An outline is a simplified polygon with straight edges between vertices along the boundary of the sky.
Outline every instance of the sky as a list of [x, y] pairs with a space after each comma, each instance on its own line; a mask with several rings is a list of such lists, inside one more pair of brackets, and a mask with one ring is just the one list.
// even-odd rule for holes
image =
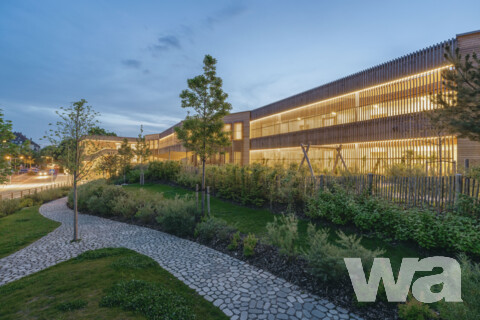
[[218, 59], [217, 73], [223, 80], [223, 87], [235, 112], [254, 109], [451, 38], [458, 34], [480, 29], [480, 1], [407, 1], [311, 1], [253, 0], [249, 1], [209, 0], [201, 1], [91, 0], [0, 0], [0, 108], [12, 123], [14, 131], [20, 131], [42, 145], [49, 144], [40, 138], [58, 118], [55, 111], [83, 98], [99, 113], [100, 126], [121, 136], [137, 136], [141, 124], [147, 134], [161, 132], [184, 118], [188, 111], [181, 108], [180, 92], [187, 87], [187, 79], [202, 73], [202, 60], [206, 53]]

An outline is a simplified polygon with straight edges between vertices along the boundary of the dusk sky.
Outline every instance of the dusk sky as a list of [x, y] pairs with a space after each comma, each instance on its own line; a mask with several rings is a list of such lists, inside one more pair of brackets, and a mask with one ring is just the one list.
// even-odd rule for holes
[[137, 136], [142, 123], [146, 133], [159, 133], [184, 118], [187, 112], [180, 107], [179, 93], [186, 88], [186, 80], [202, 72], [202, 61], [205, 54], [210, 54], [218, 60], [217, 70], [235, 112], [256, 108], [451, 38], [458, 34], [480, 29], [480, 1], [278, 1], [262, 0], [242, 1], [101, 1], [0, 0], [0, 106], [8, 120], [12, 120], [14, 130], [19, 131], [43, 145], [39, 140], [48, 128], [48, 123], [56, 121], [55, 110], [83, 98], [100, 114], [101, 126], [122, 136]]

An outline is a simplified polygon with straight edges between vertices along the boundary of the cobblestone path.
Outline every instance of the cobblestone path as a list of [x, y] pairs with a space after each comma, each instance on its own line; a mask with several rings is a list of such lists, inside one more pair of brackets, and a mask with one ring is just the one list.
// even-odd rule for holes
[[361, 318], [325, 300], [301, 291], [294, 285], [269, 273], [202, 245], [154, 230], [88, 215], [79, 214], [80, 236], [82, 241], [71, 244], [73, 212], [66, 207], [66, 199], [60, 199], [41, 206], [40, 212], [44, 217], [63, 223], [59, 228], [25, 248], [0, 260], [0, 286], [75, 257], [85, 251], [108, 247], [125, 247], [146, 255], [157, 261], [159, 265], [202, 295], [206, 300], [210, 301], [232, 319], [359, 319]]

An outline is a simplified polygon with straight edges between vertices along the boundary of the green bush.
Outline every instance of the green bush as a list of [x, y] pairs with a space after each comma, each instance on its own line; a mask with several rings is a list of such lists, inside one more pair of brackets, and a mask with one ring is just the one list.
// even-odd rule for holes
[[296, 242], [298, 239], [298, 220], [294, 214], [290, 214], [286, 216], [284, 215], [278, 217], [274, 217], [274, 222], [268, 223], [266, 227], [267, 231], [268, 238], [271, 244], [280, 248], [280, 252], [287, 255], [287, 256], [292, 257], [296, 254]]
[[195, 319], [195, 315], [188, 302], [181, 296], [159, 284], [140, 280], [131, 280], [117, 283], [105, 292], [105, 296], [101, 300], [100, 307], [118, 307], [123, 310], [136, 312], [143, 315], [148, 319], [173, 319], [184, 320]]
[[7, 200], [4, 200], [0, 201], [0, 217], [10, 215], [21, 209], [20, 203], [20, 199], [11, 199]]
[[409, 293], [408, 301], [404, 304], [400, 304], [398, 307], [399, 318], [403, 320], [423, 320], [434, 319], [438, 318], [436, 314], [432, 311], [428, 305], [418, 301], [412, 296]]
[[256, 245], [257, 245], [258, 240], [254, 234], [250, 233], [244, 238], [243, 243], [243, 253], [245, 257], [248, 257], [254, 255]]
[[158, 217], [156, 218], [157, 222], [161, 225], [162, 229], [169, 233], [182, 237], [192, 236], [194, 231], [196, 217], [198, 214], [195, 202], [191, 197], [179, 197], [178, 195], [173, 199], [168, 199], [168, 203], [161, 207], [161, 210]]
[[228, 246], [227, 248], [232, 251], [235, 250], [237, 250], [240, 242], [241, 241], [240, 232], [238, 231], [232, 235], [231, 242]]
[[145, 179], [151, 181], [174, 181], [180, 172], [181, 166], [178, 161], [154, 161], [149, 163], [148, 168], [145, 173]]
[[221, 242], [225, 242], [230, 239], [230, 235], [235, 232], [235, 228], [230, 226], [223, 220], [215, 218], [209, 218], [204, 221], [198, 224], [195, 229], [195, 236], [199, 241], [204, 243], [208, 243], [215, 239]]
[[355, 217], [360, 211], [358, 206], [353, 196], [349, 195], [345, 189], [335, 184], [333, 184], [330, 188], [326, 188], [324, 191], [320, 191], [316, 197], [312, 197], [307, 200], [306, 207], [306, 215], [312, 218], [324, 218], [337, 224], [344, 225], [353, 221]]
[[459, 257], [462, 273], [462, 282], [461, 286], [462, 292], [462, 298], [463, 302], [446, 302], [442, 300], [438, 305], [438, 309], [440, 313], [441, 318], [447, 320], [475, 320], [480, 319], [480, 265], [469, 260], [465, 254], [461, 254]]
[[349, 236], [340, 231], [337, 232], [339, 239], [336, 244], [330, 243], [328, 230], [324, 229], [317, 230], [313, 224], [309, 224], [307, 232], [308, 234], [309, 248], [303, 252], [308, 263], [309, 269], [312, 275], [324, 281], [339, 281], [346, 282], [348, 278], [348, 273], [344, 262], [344, 258], [361, 258], [363, 265], [371, 266], [374, 258], [384, 254], [384, 251], [378, 249], [373, 251], [368, 249], [361, 245], [361, 238], [355, 235]]

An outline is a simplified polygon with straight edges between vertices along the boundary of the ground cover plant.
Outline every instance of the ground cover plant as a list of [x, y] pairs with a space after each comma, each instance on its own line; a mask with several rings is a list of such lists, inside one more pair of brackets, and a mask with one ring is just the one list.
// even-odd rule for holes
[[75, 258], [6, 285], [0, 287], [0, 318], [5, 320], [16, 319], [164, 319], [229, 319], [221, 311], [162, 268], [153, 260], [130, 250], [119, 248], [110, 248], [87, 252]]
[[44, 236], [58, 227], [60, 223], [53, 221], [42, 216], [38, 211], [39, 207], [37, 206], [20, 209], [13, 214], [0, 218], [0, 259], [15, 252]]

